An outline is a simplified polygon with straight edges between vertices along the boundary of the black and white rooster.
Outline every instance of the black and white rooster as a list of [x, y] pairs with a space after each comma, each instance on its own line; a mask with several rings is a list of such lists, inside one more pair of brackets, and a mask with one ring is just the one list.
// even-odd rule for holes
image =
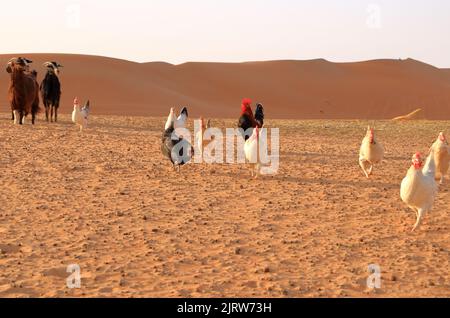
[[183, 128], [185, 127], [188, 115], [187, 108], [183, 108], [183, 109], [179, 118], [171, 122], [168, 119], [168, 128], [164, 132], [162, 138], [161, 150], [164, 156], [169, 159], [172, 163], [173, 167], [179, 171], [181, 166], [186, 164], [191, 161], [194, 154], [193, 148], [191, 144], [181, 136], [177, 136], [175, 129], [177, 124], [178, 128]]
[[243, 136], [245, 140], [248, 140], [252, 134], [253, 130], [251, 129], [257, 127], [262, 128], [264, 121], [264, 110], [262, 104], [258, 104], [254, 116], [251, 106], [251, 100], [247, 98], [242, 100], [241, 109], [241, 115], [238, 122], [238, 127], [243, 129], [243, 131], [249, 133]]

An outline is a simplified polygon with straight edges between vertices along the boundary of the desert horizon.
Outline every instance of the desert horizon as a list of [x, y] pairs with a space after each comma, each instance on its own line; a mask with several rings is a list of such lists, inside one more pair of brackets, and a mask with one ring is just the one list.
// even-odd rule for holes
[[[191, 62], [175, 65], [163, 62], [153, 62], [141, 63], [107, 57], [71, 54], [0, 54], [0, 63], [5, 65], [10, 58], [24, 55], [34, 61], [30, 67], [38, 72], [38, 83], [46, 72], [43, 62], [56, 61], [63, 65], [60, 76], [62, 88], [60, 112], [68, 114], [73, 110], [73, 99], [77, 96], [83, 100], [91, 99], [93, 112], [100, 115], [166, 116], [169, 108], [186, 106], [190, 108], [194, 117], [234, 118], [238, 114], [241, 99], [247, 97], [266, 106], [268, 117], [277, 119], [389, 119], [423, 109], [423, 119], [450, 119], [450, 70], [438, 68], [412, 59], [400, 60], [387, 59], [345, 63], [334, 63], [323, 59], [309, 60], [287, 60], [237, 63], [213, 63]], [[7, 72], [0, 72], [0, 87], [7, 87], [9, 79]], [[0, 110], [7, 111], [8, 107], [5, 90], [4, 98], [0, 103]]]

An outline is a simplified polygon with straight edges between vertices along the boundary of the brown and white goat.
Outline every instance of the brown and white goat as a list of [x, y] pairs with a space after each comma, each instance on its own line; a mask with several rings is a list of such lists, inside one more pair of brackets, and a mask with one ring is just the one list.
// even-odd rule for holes
[[30, 61], [24, 58], [18, 57], [20, 58], [14, 58], [9, 61], [7, 65], [6, 70], [11, 76], [8, 94], [10, 104], [13, 115], [14, 123], [23, 125], [25, 116], [31, 113], [32, 117], [32, 124], [34, 124], [36, 116], [39, 110], [39, 86], [36, 79], [37, 73], [35, 72], [29, 72], [29, 65]]

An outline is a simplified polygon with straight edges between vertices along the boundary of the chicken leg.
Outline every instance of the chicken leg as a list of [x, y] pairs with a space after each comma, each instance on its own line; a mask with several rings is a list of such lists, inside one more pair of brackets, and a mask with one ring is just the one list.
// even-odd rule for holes
[[424, 217], [426, 211], [423, 209], [418, 209], [417, 214], [416, 212], [417, 217], [417, 220], [412, 230], [413, 233], [420, 225], [421, 225], [423, 217]]
[[369, 172], [368, 170], [368, 175], [371, 176], [372, 174], [373, 169], [373, 165], [370, 165]]
[[[373, 166], [367, 161], [363, 159], [360, 159], [359, 162], [360, 166], [368, 179], [371, 174], [372, 174], [372, 170]], [[369, 169], [369, 173], [368, 171]]]

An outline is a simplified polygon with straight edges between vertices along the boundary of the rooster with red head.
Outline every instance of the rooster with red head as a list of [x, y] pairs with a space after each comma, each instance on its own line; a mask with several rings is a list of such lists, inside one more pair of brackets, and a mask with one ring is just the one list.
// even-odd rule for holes
[[[246, 98], [242, 100], [241, 109], [241, 115], [238, 122], [238, 127], [243, 129], [245, 133], [244, 134], [244, 138], [245, 140], [249, 139], [252, 134], [253, 130], [250, 128], [260, 127], [261, 129], [262, 125], [262, 121], [259, 122], [256, 120], [251, 107], [251, 100], [247, 98]], [[264, 119], [264, 115], [262, 111], [262, 105], [261, 105], [259, 116], [262, 120]]]

